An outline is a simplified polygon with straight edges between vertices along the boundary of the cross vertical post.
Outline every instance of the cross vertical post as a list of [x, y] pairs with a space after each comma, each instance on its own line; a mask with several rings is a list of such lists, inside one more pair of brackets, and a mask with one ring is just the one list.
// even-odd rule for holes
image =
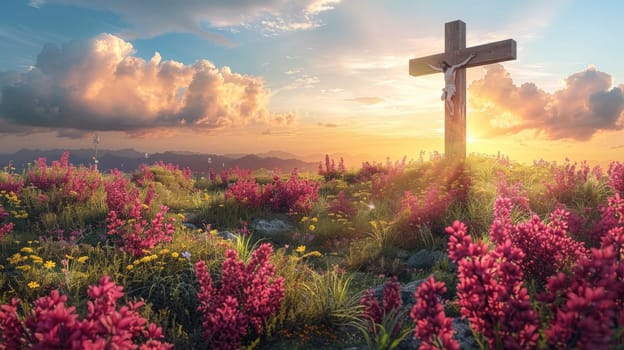
[[[436, 67], [440, 67], [444, 60], [452, 66], [465, 62], [465, 65], [455, 71], [455, 93], [452, 99], [453, 115], [445, 103], [445, 157], [453, 159], [464, 160], [466, 156], [466, 77], [465, 68], [478, 66], [516, 59], [516, 42], [512, 39], [505, 40], [466, 48], [466, 24], [462, 21], [459, 20], [445, 23], [445, 53], [410, 59], [409, 64], [409, 73], [413, 76], [418, 76], [437, 73]], [[467, 57], [473, 57], [467, 61]], [[444, 82], [450, 84], [452, 82]]]
[[[449, 158], [460, 159], [465, 159], [466, 155], [466, 117], [466, 69], [459, 69], [456, 73], [456, 78], [455, 83], [457, 92], [453, 100], [455, 113], [451, 115], [449, 108], [445, 106], [445, 156]], [[466, 24], [461, 21], [454, 21], [445, 24], [445, 52], [454, 52], [466, 48]]]

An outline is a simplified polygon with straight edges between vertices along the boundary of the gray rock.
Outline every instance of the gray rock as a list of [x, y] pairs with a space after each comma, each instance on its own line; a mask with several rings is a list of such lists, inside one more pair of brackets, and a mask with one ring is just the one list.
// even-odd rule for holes
[[235, 242], [238, 240], [238, 237], [232, 233], [228, 231], [219, 231], [217, 234], [217, 235], [225, 240], [229, 240]]
[[408, 267], [416, 269], [430, 270], [439, 260], [443, 259], [446, 255], [443, 251], [434, 251], [423, 249], [410, 257], [409, 258], [406, 264]]
[[279, 219], [273, 219], [269, 221], [267, 220], [261, 219], [251, 223], [250, 227], [257, 233], [270, 236], [272, 235], [289, 232], [293, 227], [293, 226]]
[[406, 284], [401, 286], [401, 295], [402, 301], [404, 306], [409, 307], [410, 311], [412, 306], [416, 303], [415, 294], [416, 289], [423, 283], [427, 280], [425, 279], [418, 280], [412, 281]]
[[400, 249], [402, 250], [398, 250], [396, 254], [396, 257], [403, 260], [408, 259], [410, 257], [410, 253], [406, 250]]
[[467, 320], [458, 317], [453, 319], [452, 326], [455, 331], [455, 339], [460, 343], [460, 349], [465, 349], [470, 350], [474, 349], [476, 350], [480, 349], [480, 348], [474, 338], [468, 322]]
[[[458, 342], [461, 350], [478, 350], [480, 349], [471, 332], [468, 321], [460, 318], [453, 318], [452, 322], [452, 326], [455, 331], [454, 337]], [[415, 338], [414, 338], [413, 334], [408, 336], [404, 342], [400, 345], [399, 349], [412, 350], [419, 349], [421, 341]]]

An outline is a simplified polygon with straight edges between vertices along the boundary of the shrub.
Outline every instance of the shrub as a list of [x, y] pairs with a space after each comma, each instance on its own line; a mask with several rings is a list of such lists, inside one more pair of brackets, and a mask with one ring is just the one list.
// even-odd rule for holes
[[24, 180], [13, 174], [4, 172], [0, 172], [0, 191], [4, 191], [4, 193], [13, 193], [19, 196], [24, 186]]
[[328, 154], [325, 155], [325, 168], [323, 168], [323, 163], [320, 161], [318, 169], [318, 174], [324, 177], [327, 182], [333, 179], [336, 179], [344, 175], [345, 171], [346, 171], [343, 158], [341, 156], [338, 166], [336, 167], [334, 160], [330, 158]]
[[407, 191], [401, 199], [401, 207], [399, 215], [409, 227], [419, 227], [423, 225], [430, 226], [436, 221], [442, 218], [452, 201], [452, 194], [443, 192], [439, 188], [435, 183], [429, 186], [424, 195], [420, 196]]
[[221, 286], [215, 286], [203, 260], [197, 261], [195, 269], [200, 286], [198, 311], [202, 314], [202, 321], [203, 335], [213, 349], [238, 349], [245, 337], [253, 333], [257, 336], [262, 335], [267, 319], [278, 311], [285, 294], [284, 287], [284, 281], [282, 277], [275, 277], [275, 269], [269, 260], [273, 250], [270, 244], [261, 244], [254, 252], [247, 266], [239, 257], [235, 250], [230, 249], [226, 251], [226, 259], [222, 265]]
[[494, 209], [494, 220], [490, 228], [490, 238], [497, 244], [504, 244], [506, 240], [510, 240], [512, 245], [523, 252], [523, 256], [519, 265], [527, 279], [531, 279], [539, 285], [543, 284], [549, 276], [571, 266], [576, 261], [587, 253], [582, 242], [575, 241], [567, 233], [569, 212], [562, 209], [557, 209], [551, 214], [549, 223], [543, 223], [537, 215], [533, 215], [529, 221], [512, 224], [511, 215], [513, 204], [510, 198], [499, 197], [495, 202]]
[[545, 293], [540, 295], [540, 299], [551, 313], [552, 319], [545, 333], [548, 345], [554, 348], [575, 348], [584, 349], [615, 348], [624, 341], [621, 330], [624, 325], [624, 264], [622, 260], [622, 248], [624, 248], [624, 230], [621, 226], [610, 230], [603, 238], [600, 249], [592, 248], [590, 254], [582, 259], [573, 267], [571, 275], [560, 273], [549, 278]]
[[351, 218], [357, 213], [357, 209], [353, 205], [351, 201], [347, 196], [344, 191], [339, 191], [335, 199], [330, 202], [328, 211], [335, 214], [340, 214], [345, 216]]
[[51, 291], [49, 295], [37, 299], [31, 309], [19, 308], [20, 300], [14, 297], [10, 303], [0, 306], [0, 349], [24, 349], [28, 348], [47, 349], [105, 349], [109, 348], [126, 349], [171, 349], [173, 345], [160, 341], [163, 337], [161, 328], [143, 318], [137, 311], [144, 302], [129, 303], [119, 308], [117, 304], [119, 299], [124, 296], [123, 287], [115, 284], [107, 275], [100, 279], [99, 284], [89, 286], [87, 293], [91, 300], [87, 302], [87, 313], [83, 320], [79, 319], [74, 307], [66, 305], [67, 296], [60, 294], [58, 290]]
[[151, 249], [161, 242], [170, 242], [175, 231], [173, 223], [176, 219], [171, 217], [167, 218], [168, 207], [163, 204], [158, 212], [150, 220], [149, 206], [154, 197], [153, 187], [149, 188], [143, 200], [140, 199], [140, 191], [135, 187], [117, 171], [113, 171], [111, 180], [106, 182], [106, 200], [109, 210], [106, 220], [107, 228], [107, 234], [117, 238], [117, 244], [125, 251], [136, 256], [143, 255], [145, 250]]
[[240, 178], [237, 182], [228, 188], [225, 193], [225, 199], [234, 198], [237, 202], [246, 204], [255, 208], [266, 207], [278, 212], [306, 212], [310, 210], [313, 204], [318, 198], [318, 190], [320, 185], [314, 181], [299, 178], [297, 171], [295, 169], [288, 180], [284, 182], [279, 176], [274, 176], [272, 183], [269, 183], [262, 187], [253, 179]]
[[69, 204], [77, 202], [83, 203], [89, 200], [100, 186], [101, 180], [100, 173], [93, 169], [81, 167], [77, 168], [69, 164], [69, 152], [64, 152], [59, 161], [53, 161], [49, 168], [45, 158], [40, 158], [36, 161], [35, 166], [27, 172], [27, 183], [51, 195], [41, 197], [54, 200], [53, 206], [59, 206], [63, 204]]

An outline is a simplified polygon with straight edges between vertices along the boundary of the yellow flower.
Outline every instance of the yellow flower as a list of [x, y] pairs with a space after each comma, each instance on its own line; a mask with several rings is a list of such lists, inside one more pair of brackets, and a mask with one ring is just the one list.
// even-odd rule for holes
[[140, 206], [144, 209], [149, 209], [149, 206], [146, 204], [144, 203]]
[[43, 259], [40, 257], [36, 255], [31, 255], [29, 256], [30, 258], [33, 262], [33, 263], [37, 264], [41, 264], [43, 263]]
[[28, 247], [24, 247], [20, 249], [20, 251], [27, 254], [31, 254], [35, 252], [34, 251], [32, 248]]
[[311, 220], [311, 222], [315, 223], [318, 222], [318, 218], [317, 217], [313, 217]]
[[27, 286], [31, 289], [35, 289], [40, 287], [40, 284], [39, 283], [35, 281], [32, 281], [27, 284]]
[[56, 265], [57, 264], [53, 261], [49, 260], [48, 261], [47, 260], [43, 266], [48, 269], [53, 269]]
[[306, 248], [306, 246], [304, 245], [300, 245], [294, 250], [298, 253], [302, 253], [305, 252]]
[[207, 201], [211, 198], [210, 197], [208, 193], [204, 193], [204, 200]]
[[133, 269], [134, 267], [134, 265], [130, 264], [126, 266], [126, 269], [129, 271]]
[[309, 231], [313, 232], [316, 228], [316, 226], [312, 224], [311, 225], [310, 224], [308, 228], [309, 230]]
[[181, 213], [178, 213], [177, 216], [182, 219], [186, 218], [185, 217], [185, 215]]
[[65, 257], [69, 260], [73, 260], [74, 258], [75, 257], [66, 254]]
[[316, 251], [312, 251], [302, 256], [302, 258], [313, 257], [319, 257], [323, 255], [320, 252]]
[[208, 232], [212, 235], [214, 235], [218, 234], [218, 230], [217, 229], [213, 229]]
[[150, 256], [145, 256], [141, 258], [140, 261], [142, 263], [146, 263], [151, 261], [151, 260]]
[[14, 265], [22, 261], [22, 257], [20, 253], [15, 253], [9, 258], [7, 258], [10, 264]]
[[28, 265], [21, 265], [16, 267], [17, 270], [26, 271], [30, 270], [32, 268]]
[[301, 218], [301, 222], [305, 222], [309, 220], [310, 219], [306, 216], [305, 216]]
[[161, 249], [159, 252], [159, 254], [164, 255], [169, 254], [170, 250], [169, 252], [169, 249], [168, 249], [164, 248], [166, 249]]
[[179, 257], [179, 253], [177, 252], [172, 252], [171, 255], [173, 258], [177, 258]]
[[82, 256], [78, 258], [77, 257], [77, 261], [82, 264], [83, 263], [84, 263], [90, 258], [87, 256]]

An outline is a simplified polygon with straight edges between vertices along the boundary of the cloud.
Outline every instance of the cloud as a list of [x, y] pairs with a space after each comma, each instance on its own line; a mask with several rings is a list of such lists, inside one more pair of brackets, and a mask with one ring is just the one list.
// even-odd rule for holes
[[128, 38], [141, 37], [151, 37], [170, 32], [189, 32], [194, 33], [221, 44], [231, 44], [227, 38], [220, 34], [206, 30], [206, 26], [214, 28], [229, 28], [243, 26], [259, 29], [266, 32], [273, 33], [314, 28], [322, 24], [317, 17], [322, 12], [331, 10], [342, 0], [209, 0], [186, 0], [182, 7], [179, 2], [167, 0], [31, 0], [30, 5], [34, 7], [41, 7], [48, 3], [59, 3], [112, 12], [120, 15], [125, 22], [132, 26], [132, 32], [125, 33], [124, 37]]
[[583, 71], [571, 75], [565, 79], [565, 88], [551, 93], [546, 92], [532, 83], [525, 83], [520, 86], [514, 84], [509, 74], [501, 64], [486, 66], [486, 74], [482, 79], [474, 81], [469, 88], [469, 98], [473, 109], [468, 117], [476, 120], [477, 130], [488, 136], [496, 136], [514, 134], [527, 130], [551, 140], [564, 139], [580, 141], [589, 140], [597, 131], [620, 130], [624, 127], [624, 85], [612, 87], [612, 78], [609, 74], [599, 71], [594, 67], [590, 67]]
[[323, 127], [331, 128], [335, 128], [339, 126], [338, 124], [330, 123], [326, 123], [318, 122], [317, 125]]
[[356, 97], [358, 98], [346, 99], [344, 101], [355, 102], [366, 105], [372, 105], [380, 103], [384, 101], [384, 99], [379, 97]]
[[319, 82], [320, 84], [320, 79], [316, 76], [312, 76], [304, 74], [295, 78], [289, 83], [286, 85], [276, 89], [272, 91], [272, 95], [274, 96], [284, 91], [299, 89], [307, 89], [315, 87]]
[[281, 114], [273, 116], [271, 122], [275, 125], [292, 125], [295, 121], [296, 117], [294, 113], [284, 113], [286, 114]]
[[273, 118], [284, 124], [292, 122], [294, 116], [272, 116], [267, 110], [269, 92], [264, 86], [262, 79], [233, 72], [227, 66], [219, 68], [207, 60], [200, 60], [191, 65], [162, 60], [158, 52], [148, 61], [133, 55], [133, 45], [111, 34], [102, 34], [91, 40], [71, 42], [60, 47], [53, 44], [46, 45], [38, 56], [36, 66], [28, 72], [18, 73], [0, 73], [0, 123], [12, 125], [14, 130], [28, 127], [32, 130], [49, 129], [74, 129], [60, 131], [60, 135], [74, 137], [80, 135], [79, 131], [123, 131], [139, 134], [160, 129], [182, 129], [205, 130], [241, 126], [250, 122], [271, 123]]

